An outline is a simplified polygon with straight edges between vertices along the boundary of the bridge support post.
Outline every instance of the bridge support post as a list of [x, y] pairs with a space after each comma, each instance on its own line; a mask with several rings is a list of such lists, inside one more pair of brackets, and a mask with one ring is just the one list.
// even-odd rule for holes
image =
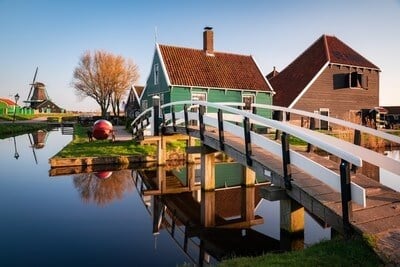
[[[282, 121], [283, 119], [283, 112], [281, 111], [274, 111], [273, 115], [273, 119], [278, 121]], [[278, 140], [280, 133], [280, 131], [276, 129], [275, 132], [275, 140]]]
[[188, 109], [187, 104], [184, 104], [184, 123], [186, 131], [186, 134], [189, 134], [189, 130], [188, 126], [189, 122], [188, 117]]
[[282, 155], [283, 165], [283, 171], [285, 187], [286, 189], [290, 190], [292, 189], [291, 180], [291, 171], [290, 160], [289, 141], [289, 136], [287, 133], [283, 132], [281, 136]]
[[285, 200], [281, 200], [280, 203], [280, 222], [281, 228], [289, 233], [297, 233], [303, 231], [304, 231], [304, 207], [303, 207], [295, 201], [291, 199], [287, 199]]
[[215, 191], [207, 191], [201, 190], [201, 215], [200, 217], [201, 225], [205, 227], [211, 227], [215, 226]]
[[[309, 129], [311, 130], [315, 130], [315, 119], [313, 118], [309, 118]], [[313, 145], [308, 143], [307, 146], [307, 151], [308, 153], [313, 152], [314, 148]]]
[[223, 151], [224, 151], [224, 135], [223, 118], [223, 113], [221, 109], [218, 109], [218, 124], [219, 142], [220, 150]]
[[201, 105], [199, 107], [199, 125], [200, 139], [201, 141], [205, 141], [204, 140], [205, 124], [204, 123], [203, 117], [205, 112], [205, 107]]
[[153, 115], [154, 131], [153, 135], [155, 136], [159, 136], [160, 121], [159, 117], [160, 113], [159, 114], [160, 104], [160, 97], [158, 96], [154, 96], [152, 97], [153, 105]]
[[157, 161], [158, 165], [164, 165], [166, 162], [166, 140], [165, 138], [161, 136], [157, 141]]
[[213, 152], [208, 153], [204, 150], [201, 154], [201, 185], [202, 189], [207, 191], [216, 189], [215, 188], [215, 153]]
[[[361, 144], [361, 134], [360, 130], [356, 130], [358, 129], [354, 130], [354, 144], [358, 146], [362, 145]], [[356, 165], [352, 165], [351, 167], [351, 171], [355, 172], [357, 171], [357, 167]]]
[[161, 166], [157, 166], [157, 179], [156, 184], [157, 188], [161, 193], [166, 191], [166, 171], [164, 166], [160, 165]]
[[250, 125], [249, 118], [245, 117], [243, 123], [244, 129], [245, 147], [246, 162], [248, 166], [252, 166], [252, 161], [251, 154], [252, 156], [251, 140], [250, 129]]
[[171, 107], [172, 123], [174, 132], [175, 132], [177, 131], [176, 126], [176, 117], [175, 110], [175, 106], [171, 106]]
[[342, 159], [341, 161], [340, 168], [341, 189], [342, 209], [343, 228], [346, 236], [347, 237], [350, 235], [351, 231], [351, 227], [350, 220], [352, 217], [351, 193], [350, 167], [348, 162]]
[[243, 181], [242, 183], [247, 186], [251, 186], [255, 185], [255, 180], [256, 176], [255, 172], [251, 169], [245, 166], [243, 166]]
[[254, 198], [255, 192], [255, 187], [253, 186], [245, 186], [247, 187], [242, 187], [241, 210], [241, 217], [243, 221], [249, 222], [255, 218], [254, 214], [255, 206], [255, 196]]
[[[195, 141], [194, 137], [189, 136], [189, 137], [186, 141], [186, 145], [187, 149], [189, 147], [194, 147], [195, 145]], [[193, 163], [195, 162], [195, 158], [194, 154], [190, 153], [186, 153], [186, 162], [189, 163]]]

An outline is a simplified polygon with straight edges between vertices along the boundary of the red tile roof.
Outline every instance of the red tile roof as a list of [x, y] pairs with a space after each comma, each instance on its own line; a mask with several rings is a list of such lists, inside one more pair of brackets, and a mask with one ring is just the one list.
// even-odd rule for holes
[[323, 35], [289, 65], [277, 75], [269, 80], [276, 93], [274, 97], [274, 105], [284, 106], [288, 107], [305, 88], [323, 67], [326, 63], [337, 64], [374, 69], [380, 70], [377, 66], [373, 64], [337, 38], [334, 36]]
[[13, 106], [17, 104], [13, 101], [9, 99], [4, 98], [0, 98], [0, 102], [4, 102], [5, 103], [9, 106]]
[[202, 50], [163, 45], [159, 45], [159, 47], [171, 85], [178, 85], [217, 88], [239, 89], [265, 91], [273, 91], [268, 83], [252, 57], [243, 55], [215, 52], [211, 55]]

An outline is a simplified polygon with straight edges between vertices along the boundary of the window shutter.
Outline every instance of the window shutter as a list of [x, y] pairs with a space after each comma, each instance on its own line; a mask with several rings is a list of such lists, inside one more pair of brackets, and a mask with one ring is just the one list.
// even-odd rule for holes
[[368, 76], [366, 75], [362, 75], [361, 84], [362, 88], [367, 89], [368, 89]]

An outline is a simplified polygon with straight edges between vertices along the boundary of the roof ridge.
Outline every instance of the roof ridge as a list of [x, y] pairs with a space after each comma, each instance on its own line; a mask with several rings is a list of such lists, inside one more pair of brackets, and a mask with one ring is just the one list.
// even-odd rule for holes
[[[200, 48], [195, 48], [180, 46], [173, 45], [159, 44], [159, 46], [169, 47], [170, 48], [184, 49], [193, 50], [191, 51], [206, 52], [202, 49]], [[252, 57], [252, 55], [250, 54], [242, 54], [230, 52], [214, 51], [213, 54], [221, 54], [230, 55], [239, 56]]]
[[[324, 34], [323, 35], [324, 44], [325, 50], [325, 54], [327, 58], [328, 62], [331, 62], [331, 60], [330, 56], [328, 43], [327, 38], [328, 35]], [[335, 36], [331, 36], [329, 37], [333, 37]]]

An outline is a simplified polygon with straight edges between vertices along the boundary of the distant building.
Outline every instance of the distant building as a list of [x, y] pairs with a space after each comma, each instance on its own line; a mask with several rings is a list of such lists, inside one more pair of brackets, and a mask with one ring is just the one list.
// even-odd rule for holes
[[140, 98], [142, 93], [144, 89], [144, 86], [132, 86], [129, 93], [128, 98], [127, 98], [124, 110], [125, 114], [126, 117], [132, 119], [136, 118], [140, 113], [141, 111], [140, 102]]
[[[379, 106], [379, 79], [380, 69], [375, 65], [340, 40], [334, 36], [323, 35], [317, 40], [281, 72], [268, 75], [269, 80], [276, 93], [274, 100], [274, 105], [298, 109], [330, 116], [346, 120], [360, 120], [359, 114], [361, 109], [372, 109]], [[328, 129], [329, 125], [324, 122], [318, 122], [317, 128]], [[292, 117], [291, 120], [300, 121], [300, 118]]]
[[[161, 104], [178, 101], [191, 100], [201, 100], [211, 102], [236, 102], [249, 103], [272, 104], [273, 90], [252, 56], [235, 54], [223, 52], [218, 52], [214, 50], [214, 33], [211, 27], [205, 27], [203, 34], [203, 49], [198, 49], [156, 44], [153, 60], [151, 67], [151, 72], [147, 80], [141, 100], [141, 105], [142, 109], [146, 109], [152, 105], [152, 96], [159, 96]], [[267, 116], [271, 115], [268, 111], [259, 109], [256, 114]], [[245, 109], [250, 109], [250, 105], [246, 105]]]

